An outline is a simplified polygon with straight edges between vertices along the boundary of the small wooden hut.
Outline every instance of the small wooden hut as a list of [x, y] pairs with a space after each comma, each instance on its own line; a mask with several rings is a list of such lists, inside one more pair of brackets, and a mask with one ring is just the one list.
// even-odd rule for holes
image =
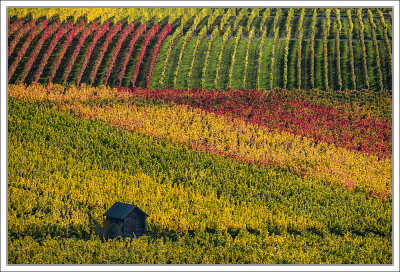
[[119, 202], [115, 202], [103, 215], [106, 216], [105, 227], [105, 232], [106, 238], [114, 238], [118, 236], [127, 237], [139, 237], [145, 233], [146, 227], [146, 219], [148, 216], [146, 213], [136, 206], [132, 204], [128, 204]]

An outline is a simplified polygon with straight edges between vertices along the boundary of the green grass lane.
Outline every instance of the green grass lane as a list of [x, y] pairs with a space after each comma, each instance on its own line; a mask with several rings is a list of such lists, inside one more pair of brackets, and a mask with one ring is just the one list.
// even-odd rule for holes
[[[43, 58], [45, 53], [45, 49], [47, 49], [56, 34], [56, 30], [52, 35], [47, 38], [44, 42], [41, 49], [37, 55], [37, 56], [28, 73], [26, 76], [25, 82], [28, 84], [30, 84], [33, 80], [33, 78]], [[96, 47], [95, 50], [97, 49]]]
[[384, 41], [378, 41], [379, 52], [381, 61], [382, 72], [383, 76], [383, 80], [384, 86], [386, 90], [392, 90], [392, 76], [390, 72], [390, 63], [389, 56], [387, 53]]
[[[140, 64], [137, 78], [135, 84], [135, 86], [141, 87], [145, 87], [146, 86], [146, 82], [147, 72], [148, 72], [151, 61], [152, 55], [154, 51], [156, 45], [158, 41], [158, 34], [156, 34], [150, 41], [147, 46], [141, 63]], [[164, 27], [159, 24], [159, 28], [161, 29]]]
[[117, 57], [115, 60], [110, 76], [108, 80], [107, 85], [114, 86], [115, 84], [115, 82], [121, 69], [122, 63], [123, 61], [129, 46], [132, 36], [131, 35], [127, 35], [129, 36], [123, 41], [119, 52], [118, 53]]
[[277, 23], [277, 27], [279, 27], [279, 36], [277, 37], [281, 38], [285, 38], [286, 36], [286, 26], [287, 16], [283, 15], [281, 15]]
[[336, 62], [336, 53], [335, 40], [329, 40], [328, 43], [328, 70], [329, 86], [330, 88], [335, 90], [339, 90], [339, 87], [337, 83], [338, 79], [337, 75]]
[[275, 63], [273, 81], [274, 81], [273, 88], [279, 87], [283, 85], [283, 77], [284, 63], [283, 58], [284, 60], [284, 52], [285, 40], [278, 40], [276, 46], [275, 59]]
[[150, 83], [150, 87], [154, 89], [160, 88], [159, 83], [160, 78], [164, 67], [164, 62], [167, 54], [168, 48], [169, 43], [172, 38], [171, 36], [167, 36], [162, 44], [156, 59], [151, 77]]
[[368, 18], [364, 19], [363, 18], [364, 30], [364, 39], [367, 40], [372, 40], [372, 37], [371, 26]]
[[257, 73], [259, 57], [259, 45], [261, 41], [261, 39], [254, 39], [250, 48], [249, 53], [249, 63], [247, 69], [246, 89], [256, 89], [257, 87]]
[[[348, 20], [346, 12], [341, 12], [341, 16], [343, 17], [347, 17], [344, 19], [343, 18], [339, 21], [341, 21], [342, 27], [340, 35], [340, 39], [347, 39], [347, 34], [349, 27], [349, 20]], [[353, 30], [353, 37], [354, 35], [354, 28]]]
[[221, 50], [222, 42], [222, 38], [217, 37], [219, 38], [216, 38], [212, 46], [208, 61], [206, 73], [205, 84], [204, 89], [211, 90], [216, 88], [214, 84], [218, 62], [218, 56]]
[[324, 12], [319, 12], [321, 13], [316, 16], [321, 16], [324, 18], [316, 18], [316, 23], [315, 28], [316, 26], [316, 32], [315, 39], [323, 39], [323, 21], [325, 16]]
[[393, 40], [392, 39], [392, 25], [391, 20], [388, 20], [387, 18], [386, 22], [388, 27], [388, 35], [389, 39]]
[[374, 22], [376, 26], [376, 38], [379, 40], [384, 40], [383, 32], [383, 28], [381, 24], [379, 17], [378, 19], [374, 19]]
[[357, 18], [353, 16], [357, 16], [355, 11], [354, 13], [353, 11], [352, 15], [353, 29], [353, 39], [359, 39], [360, 26], [358, 18]]
[[94, 36], [96, 31], [93, 32], [95, 33], [93, 33], [87, 37], [85, 41], [80, 50], [72, 69], [67, 80], [68, 84], [70, 82], [75, 84], [76, 78], [82, 65], [84, 60], [86, 57], [86, 53], [88, 50], [90, 44]]
[[266, 40], [262, 49], [263, 51], [261, 61], [261, 66], [259, 79], [260, 81], [260, 88], [269, 89], [270, 85], [270, 78], [271, 60], [273, 41], [274, 40]]
[[262, 18], [261, 15], [260, 17], [256, 17], [251, 25], [250, 29], [253, 28], [255, 29], [255, 34], [256, 36], [260, 36], [262, 34], [259, 31]]
[[349, 43], [346, 41], [342, 42], [340, 42], [340, 51], [341, 71], [343, 88], [342, 89], [344, 90], [349, 89], [353, 89], [351, 75], [350, 58], [349, 47]]
[[323, 66], [324, 62], [323, 49], [323, 41], [317, 40], [319, 41], [315, 41], [315, 60], [314, 64], [315, 70], [315, 77], [314, 75], [315, 81], [315, 88], [318, 89], [324, 90], [325, 89], [324, 80], [324, 75]]
[[83, 83], [90, 84], [89, 80], [90, 74], [93, 69], [94, 64], [96, 60], [100, 53], [101, 48], [102, 48], [104, 43], [105, 43], [107, 37], [107, 33], [105, 33], [98, 41], [95, 46], [91, 55], [91, 57], [83, 74], [82, 75], [81, 83]]
[[[24, 72], [25, 67], [29, 60], [31, 55], [39, 41], [42, 35], [41, 34], [43, 33], [39, 33], [31, 42], [26, 49], [26, 51], [22, 58], [20, 60], [17, 66], [13, 75], [8, 82], [12, 83], [16, 82], [20, 79], [20, 75]], [[15, 47], [13, 53], [10, 57], [8, 64], [11, 65], [14, 63], [15, 59], [18, 55], [18, 52], [19, 48], [23, 47], [23, 46], [28, 38], [35, 27], [29, 31], [23, 36]]]
[[125, 87], [129, 87], [130, 85], [130, 81], [132, 77], [136, 64], [138, 56], [141, 50], [143, 44], [144, 38], [142, 35], [136, 42], [133, 48], [131, 56], [127, 64], [125, 73], [121, 83], [121, 86]]
[[164, 82], [165, 86], [170, 87], [174, 87], [173, 84], [174, 77], [175, 73], [175, 71], [177, 68], [179, 55], [182, 48], [183, 42], [183, 38], [185, 37], [180, 37], [174, 46], [171, 52], [171, 53], [167, 66], [165, 75], [166, 74]]
[[201, 86], [202, 70], [204, 65], [206, 53], [206, 51], [208, 48], [208, 42], [210, 38], [209, 36], [206, 36], [201, 43], [199, 47], [198, 51], [194, 65], [191, 84], [192, 88], [197, 88]]
[[230, 86], [234, 89], [241, 89], [242, 87], [244, 72], [244, 66], [246, 51], [248, 40], [249, 39], [241, 39], [239, 42], [237, 49], [235, 61], [233, 70], [232, 81], [232, 86]]
[[99, 67], [97, 72], [96, 77], [93, 84], [94, 86], [98, 86], [102, 84], [106, 71], [107, 67], [109, 64], [110, 59], [111, 59], [118, 41], [119, 36], [117, 35], [115, 35], [113, 39], [109, 44], [108, 48], [104, 55], [101, 63]]
[[194, 49], [197, 39], [197, 37], [192, 37], [192, 38], [189, 42], [186, 48], [183, 56], [182, 61], [181, 67], [178, 75], [176, 88], [181, 89], [186, 89], [187, 87], [188, 75], [190, 68], [191, 63], [193, 56]]
[[218, 67], [219, 71], [219, 80], [217, 88], [223, 90], [227, 87], [228, 82], [229, 78], [229, 72], [231, 61], [231, 56], [233, 52], [234, 42], [234, 38], [233, 38], [228, 39], [228, 40], [223, 53], [220, 67]]
[[354, 62], [354, 68], [356, 77], [356, 81], [357, 89], [359, 89], [366, 88], [365, 79], [366, 81], [365, 76], [363, 70], [363, 60], [361, 46], [361, 42], [359, 41], [360, 40], [356, 41], [353, 40], [353, 44]]
[[311, 71], [311, 63], [310, 65], [311, 60], [310, 41], [308, 40], [303, 40], [302, 49], [302, 58], [301, 77], [301, 88], [304, 89], [309, 89], [311, 88], [311, 84], [310, 80], [311, 76], [311, 73], [314, 73], [314, 71]]
[[298, 55], [297, 51], [298, 41], [296, 40], [293, 40], [289, 41], [289, 46], [288, 65], [288, 82], [287, 89], [291, 90], [295, 88], [297, 88], [297, 72], [298, 74], [297, 67]]
[[47, 80], [50, 74], [50, 71], [54, 62], [55, 62], [63, 45], [66, 38], [66, 34], [64, 37], [62, 37], [56, 45], [52, 54], [49, 58], [47, 63], [43, 70], [42, 74], [39, 79], [38, 82], [42, 84], [47, 83]]
[[273, 30], [273, 25], [274, 17], [270, 16], [266, 21], [264, 27], [264, 29], [267, 28], [267, 37], [273, 38], [274, 35]]
[[376, 60], [376, 54], [375, 50], [373, 46], [373, 42], [371, 41], [365, 41], [366, 52], [367, 58], [367, 64], [369, 76], [370, 84], [370, 89], [373, 90], [377, 90], [379, 89], [379, 85], [377, 73]]
[[[291, 37], [293, 38], [297, 38], [298, 36], [298, 29], [299, 17], [293, 17], [290, 25], [291, 31]], [[303, 20], [304, 22], [304, 19]]]
[[309, 39], [311, 35], [311, 30], [312, 18], [305, 17], [303, 20], [303, 39]]

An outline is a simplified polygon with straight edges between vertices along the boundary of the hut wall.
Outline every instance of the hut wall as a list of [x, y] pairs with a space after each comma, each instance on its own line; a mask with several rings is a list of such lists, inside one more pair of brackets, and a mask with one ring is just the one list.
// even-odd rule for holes
[[142, 235], [145, 231], [145, 216], [143, 215], [138, 215], [137, 218], [136, 225], [136, 229], [137, 235]]
[[123, 229], [124, 235], [131, 235], [131, 233], [129, 233], [130, 226], [129, 221], [129, 217], [131, 216], [127, 216], [126, 218], [125, 216], [124, 223], [124, 231]]

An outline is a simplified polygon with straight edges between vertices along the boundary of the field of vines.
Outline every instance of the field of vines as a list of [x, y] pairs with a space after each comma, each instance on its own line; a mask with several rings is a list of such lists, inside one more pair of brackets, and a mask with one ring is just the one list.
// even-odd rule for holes
[[[386, 8], [57, 8], [8, 8], [8, 264], [392, 264], [392, 10]], [[142, 237], [107, 239], [104, 214], [116, 201], [134, 204], [148, 214], [146, 232]]]
[[209, 90], [216, 89], [269, 89], [280, 88], [289, 89], [354, 90], [391, 91], [392, 78], [391, 15], [386, 9], [266, 9], [179, 8], [129, 9], [116, 8], [102, 9], [48, 9], [9, 9], [8, 53], [9, 63], [8, 77], [10, 83], [42, 83], [106, 85], [114, 87], [138, 87], [191, 89], [198, 88]]

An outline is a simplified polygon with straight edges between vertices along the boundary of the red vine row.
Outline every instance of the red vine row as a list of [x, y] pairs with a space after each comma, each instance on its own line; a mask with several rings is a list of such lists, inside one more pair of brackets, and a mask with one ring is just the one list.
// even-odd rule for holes
[[56, 60], [53, 64], [51, 68], [49, 77], [48, 81], [51, 83], [61, 63], [61, 61], [63, 57], [74, 37], [78, 35], [84, 28], [84, 22], [82, 21], [76, 25], [75, 26], [73, 30], [68, 33], [68, 35], [65, 40]]
[[79, 54], [80, 50], [88, 36], [94, 31], [98, 28], [96, 22], [92, 22], [88, 27], [84, 29], [79, 40], [77, 45], [71, 57], [63, 74], [62, 79], [64, 85], [67, 81], [70, 73], [77, 58]]
[[109, 30], [109, 21], [106, 21], [96, 32], [93, 38], [85, 55], [84, 61], [79, 70], [76, 81], [76, 84], [79, 85], [84, 72], [87, 65], [90, 59], [92, 53], [98, 40]]
[[37, 27], [35, 27], [19, 51], [17, 56], [14, 60], [14, 61], [10, 66], [8, 72], [8, 80], [10, 81], [21, 60], [24, 56], [29, 46], [32, 42], [35, 37], [44, 29], [46, 28], [47, 24], [47, 20], [43, 20], [45, 21], [40, 22]]
[[167, 24], [160, 33], [158, 37], [158, 39], [152, 54], [151, 59], [150, 65], [147, 72], [145, 84], [146, 88], [149, 86], [153, 68], [160, 48], [167, 35], [171, 32], [171, 24]]
[[21, 28], [18, 30], [13, 40], [12, 40], [8, 49], [8, 58], [11, 56], [16, 46], [22, 37], [35, 26], [35, 21], [30, 21], [30, 22], [26, 24]]
[[60, 23], [61, 22], [57, 21], [50, 26], [46, 28], [41, 37], [34, 50], [31, 54], [30, 58], [26, 65], [20, 78], [21, 82], [24, 82], [28, 74], [31, 69], [33, 64], [42, 48], [44, 43], [60, 26]]
[[133, 48], [135, 44], [138, 39], [143, 33], [146, 29], [146, 24], [142, 24], [135, 32], [130, 42], [128, 49], [126, 53], [121, 67], [120, 72], [118, 75], [118, 77], [115, 85], [118, 86], [120, 86], [124, 75], [126, 70], [126, 67], [128, 63], [132, 53]]
[[73, 24], [72, 20], [65, 24], [59, 29], [54, 37], [51, 42], [47, 50], [44, 55], [34, 76], [33, 82], [37, 82], [38, 81], [43, 71], [43, 70], [47, 63], [49, 58], [51, 55], [60, 39], [69, 31], [73, 28]]
[[18, 19], [13, 23], [10, 25], [9, 23], [8, 32], [8, 37], [13, 34], [18, 30], [22, 28], [23, 24], [22, 18], [21, 20], [20, 18]]
[[108, 33], [105, 41], [99, 53], [99, 54], [94, 63], [93, 69], [91, 71], [89, 79], [90, 84], [94, 84], [93, 83], [96, 77], [97, 72], [104, 56], [110, 43], [115, 35], [120, 31], [121, 31], [121, 22], [118, 22], [118, 23], [114, 25], [110, 32]]
[[137, 59], [135, 67], [131, 80], [131, 86], [135, 86], [136, 81], [139, 71], [140, 66], [146, 50], [147, 46], [149, 42], [154, 36], [158, 31], [158, 26], [156, 23], [148, 32], [144, 40], [141, 50]]
[[110, 76], [116, 59], [118, 55], [122, 45], [128, 35], [132, 32], [134, 28], [133, 23], [131, 23], [127, 26], [126, 26], [124, 30], [119, 37], [116, 47], [114, 50], [112, 57], [109, 63], [108, 62], [106, 73], [103, 82], [104, 85], [106, 85]]

